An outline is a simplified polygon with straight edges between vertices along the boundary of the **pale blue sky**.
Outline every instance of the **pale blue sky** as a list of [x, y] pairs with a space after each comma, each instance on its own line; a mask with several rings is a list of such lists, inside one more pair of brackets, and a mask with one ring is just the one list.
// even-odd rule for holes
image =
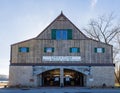
[[120, 0], [0, 0], [0, 44], [1, 42], [0, 49], [0, 74], [7, 74], [9, 73], [9, 69], [10, 51], [10, 45], [15, 43], [21, 41], [32, 38], [36, 36], [47, 26], [60, 14], [61, 10], [62, 10], [65, 15], [82, 31], [82, 29], [85, 25], [86, 27], [88, 23], [91, 18], [96, 18], [101, 15], [106, 14], [106, 15], [112, 13], [110, 12], [114, 12], [119, 21], [120, 15]]

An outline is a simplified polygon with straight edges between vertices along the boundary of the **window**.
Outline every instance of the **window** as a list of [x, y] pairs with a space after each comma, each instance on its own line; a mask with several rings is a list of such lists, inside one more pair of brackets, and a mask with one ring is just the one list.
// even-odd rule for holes
[[51, 35], [52, 39], [57, 40], [67, 40], [72, 39], [72, 30], [70, 29], [52, 29]]
[[19, 47], [19, 52], [23, 52], [24, 53], [29, 52], [29, 48], [27, 47]]
[[44, 50], [45, 53], [50, 53], [54, 52], [54, 48], [50, 47], [45, 47]]
[[70, 49], [70, 53], [79, 53], [80, 51], [80, 49], [75, 47], [71, 48]]
[[94, 49], [95, 53], [104, 53], [105, 52], [105, 48], [96, 48]]
[[56, 40], [67, 40], [67, 30], [56, 30]]

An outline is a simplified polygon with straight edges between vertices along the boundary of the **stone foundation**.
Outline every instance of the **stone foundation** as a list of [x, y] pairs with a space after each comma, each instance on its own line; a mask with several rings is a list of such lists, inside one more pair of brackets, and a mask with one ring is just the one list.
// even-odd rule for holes
[[113, 87], [115, 83], [114, 74], [114, 67], [107, 66], [109, 67], [105, 66], [101, 67], [100, 66], [96, 66], [96, 68], [94, 65], [92, 68], [91, 66], [91, 71], [90, 76], [88, 76], [87, 82], [87, 86], [92, 87], [102, 87], [104, 83], [107, 87]]
[[[84, 87], [102, 87], [104, 83], [107, 87], [113, 87], [114, 85], [114, 67], [112, 66], [94, 66], [89, 68], [89, 72], [84, 72], [85, 69], [88, 69], [87, 65], [86, 67], [82, 66], [81, 67], [79, 66], [63, 66], [62, 65], [62, 69], [66, 68], [64, 69], [69, 69], [78, 71], [84, 74], [86, 80], [84, 80]], [[37, 74], [35, 74], [34, 69], [32, 66], [10, 66], [9, 81], [9, 86], [26, 86], [37, 87], [37, 86], [42, 84], [40, 78], [38, 80], [38, 74], [40, 74], [45, 71], [47, 71], [49, 67], [47, 66], [36, 66], [39, 67], [39, 68], [37, 72], [36, 70]], [[55, 66], [50, 66], [50, 69], [49, 70], [54, 68], [55, 70]], [[57, 66], [57, 68], [61, 68], [60, 66]], [[61, 79], [64, 77], [60, 75]], [[61, 81], [63, 83], [64, 83], [62, 79]], [[43, 71], [39, 71], [40, 69]], [[63, 73], [65, 72], [63, 72], [62, 75], [64, 75]], [[44, 70], [42, 70], [43, 68]], [[80, 69], [81, 68], [83, 69]]]
[[32, 66], [10, 66], [9, 79], [9, 86], [36, 86], [36, 80], [35, 82], [36, 78], [36, 77], [33, 76], [33, 70]]

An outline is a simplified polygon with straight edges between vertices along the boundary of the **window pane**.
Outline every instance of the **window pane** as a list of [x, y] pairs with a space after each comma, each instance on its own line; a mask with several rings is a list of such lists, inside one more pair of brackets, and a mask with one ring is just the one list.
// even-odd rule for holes
[[97, 53], [102, 53], [102, 48], [97, 48]]
[[56, 32], [56, 40], [61, 40], [61, 32], [62, 31], [58, 30]]
[[46, 52], [52, 52], [52, 48], [46, 48]]
[[74, 48], [70, 48], [70, 53], [79, 53], [80, 51], [80, 49], [78, 48], [72, 47]]
[[45, 47], [44, 50], [44, 52], [49, 53], [50, 53], [54, 52], [54, 48], [50, 47]]
[[68, 36], [67, 33], [68, 35], [67, 30], [62, 29], [64, 30], [60, 29], [59, 29], [57, 30], [56, 31], [56, 40], [67, 40], [68, 37], [66, 36]]
[[67, 40], [67, 30], [63, 30], [62, 32], [61, 30], [61, 37], [63, 40]]
[[29, 52], [29, 48], [25, 47], [20, 47], [19, 50], [19, 52]]
[[77, 53], [77, 48], [72, 48], [72, 52], [75, 53]]

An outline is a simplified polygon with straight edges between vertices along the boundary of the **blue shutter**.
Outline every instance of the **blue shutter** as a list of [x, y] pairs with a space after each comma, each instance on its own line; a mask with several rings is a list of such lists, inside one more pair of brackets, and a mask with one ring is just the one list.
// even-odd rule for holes
[[97, 53], [97, 48], [94, 48], [94, 52]]
[[52, 48], [52, 52], [54, 52], [54, 48]]
[[19, 47], [18, 51], [21, 52], [21, 47]]
[[46, 48], [45, 46], [44, 51], [46, 54]]
[[29, 52], [29, 48], [27, 46], [26, 48], [26, 52]]
[[52, 29], [51, 32], [51, 37], [54, 41], [56, 38], [56, 29]]
[[72, 39], [72, 29], [67, 29], [67, 39], [70, 40]]
[[77, 48], [77, 52], [79, 53], [80, 52], [80, 48]]
[[102, 53], [105, 53], [105, 48], [102, 48]]
[[72, 48], [69, 49], [70, 53], [72, 53]]

